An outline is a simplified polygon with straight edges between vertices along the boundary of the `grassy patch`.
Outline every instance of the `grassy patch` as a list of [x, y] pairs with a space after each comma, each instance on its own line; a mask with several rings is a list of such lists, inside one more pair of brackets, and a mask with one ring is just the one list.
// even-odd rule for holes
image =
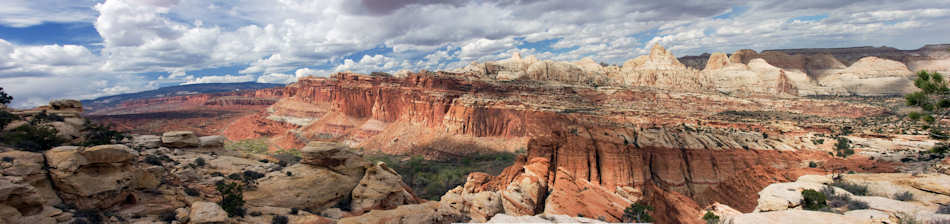
[[472, 172], [483, 172], [495, 175], [499, 174], [504, 168], [512, 164], [515, 158], [515, 154], [503, 152], [465, 156], [460, 158], [445, 160], [426, 160], [419, 156], [403, 156], [379, 154], [366, 155], [366, 159], [373, 161], [382, 161], [395, 170], [403, 177], [403, 181], [412, 188], [418, 196], [430, 200], [437, 200], [447, 191], [457, 186], [464, 184], [468, 174]]
[[239, 151], [248, 153], [252, 153], [259, 154], [268, 152], [269, 145], [268, 140], [264, 138], [259, 138], [255, 139], [248, 139], [225, 143], [225, 149], [230, 150]]

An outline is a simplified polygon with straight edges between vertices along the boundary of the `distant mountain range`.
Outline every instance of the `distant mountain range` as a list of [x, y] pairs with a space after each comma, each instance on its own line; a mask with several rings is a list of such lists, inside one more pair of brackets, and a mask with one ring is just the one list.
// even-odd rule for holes
[[82, 100], [83, 107], [94, 110], [100, 108], [112, 107], [125, 101], [161, 97], [187, 95], [197, 94], [227, 92], [246, 90], [251, 90], [280, 87], [285, 86], [281, 84], [261, 83], [251, 82], [245, 82], [241, 83], [214, 83], [194, 84], [174, 86], [164, 87], [158, 89], [140, 92], [101, 97], [89, 100]]

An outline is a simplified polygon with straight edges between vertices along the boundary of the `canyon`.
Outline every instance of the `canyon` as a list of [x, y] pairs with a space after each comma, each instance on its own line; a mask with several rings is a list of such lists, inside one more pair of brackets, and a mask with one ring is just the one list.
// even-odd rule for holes
[[[915, 90], [913, 79], [920, 70], [950, 73], [950, 45], [928, 45], [918, 50], [904, 51], [887, 48], [811, 49], [765, 51], [740, 50], [731, 54], [717, 53], [680, 60], [658, 44], [649, 53], [616, 66], [603, 66], [588, 58], [575, 62], [548, 61], [516, 54], [509, 59], [471, 64], [457, 70], [361, 74], [343, 72], [324, 77], [306, 77], [284, 87], [131, 100], [85, 114], [91, 119], [116, 125], [120, 129], [146, 133], [188, 129], [203, 135], [219, 134], [233, 141], [267, 139], [273, 151], [306, 148], [310, 141], [336, 142], [364, 153], [415, 155], [436, 160], [500, 151], [520, 153], [514, 163], [499, 174], [472, 173], [465, 184], [446, 193], [441, 200], [474, 220], [487, 221], [497, 214], [521, 216], [550, 215], [580, 216], [614, 222], [623, 221], [623, 209], [640, 200], [652, 206], [658, 223], [699, 223], [704, 208], [721, 203], [741, 212], [754, 212], [759, 191], [773, 183], [796, 181], [802, 175], [850, 171], [864, 173], [896, 172], [902, 168], [901, 160], [937, 144], [921, 136], [927, 133], [902, 116], [909, 111], [900, 97]], [[843, 138], [856, 143], [857, 154], [844, 158], [834, 156], [835, 143]], [[912, 152], [904, 157], [892, 157], [896, 149]]]

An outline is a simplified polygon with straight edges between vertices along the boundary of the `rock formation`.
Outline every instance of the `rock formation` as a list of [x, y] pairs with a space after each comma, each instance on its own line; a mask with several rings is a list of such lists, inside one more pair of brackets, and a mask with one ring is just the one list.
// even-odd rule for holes
[[72, 146], [57, 147], [46, 152], [47, 164], [50, 168], [50, 175], [61, 197], [66, 201], [72, 203], [82, 209], [111, 207], [127, 199], [130, 193], [133, 176], [132, 170], [133, 166], [131, 159], [137, 156], [135, 152], [123, 145], [103, 145], [89, 148]]

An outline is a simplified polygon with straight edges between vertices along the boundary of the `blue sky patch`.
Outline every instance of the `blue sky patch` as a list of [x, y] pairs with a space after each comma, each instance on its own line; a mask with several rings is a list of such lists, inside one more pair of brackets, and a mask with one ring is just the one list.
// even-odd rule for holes
[[816, 15], [804, 16], [794, 17], [788, 20], [789, 22], [793, 21], [812, 22], [820, 21], [830, 16], [827, 14], [820, 14]]
[[90, 23], [42, 23], [44, 24], [26, 27], [13, 27], [0, 25], [0, 38], [12, 43], [19, 45], [49, 45], [53, 44], [66, 45], [80, 45], [85, 46], [91, 50], [102, 47], [92, 46], [103, 41], [95, 27]]
[[736, 17], [745, 13], [750, 8], [747, 6], [733, 6], [730, 10], [725, 13], [712, 17], [715, 19], [727, 19]]

